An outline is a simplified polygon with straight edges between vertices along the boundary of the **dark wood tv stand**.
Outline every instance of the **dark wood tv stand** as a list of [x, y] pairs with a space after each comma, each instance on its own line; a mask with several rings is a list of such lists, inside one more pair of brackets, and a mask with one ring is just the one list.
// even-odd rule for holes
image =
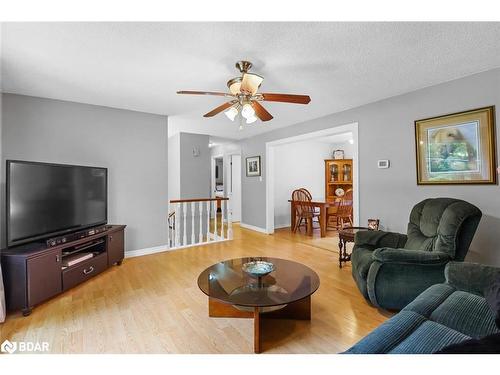
[[[108, 225], [105, 231], [91, 236], [48, 248], [45, 243], [32, 243], [2, 250], [1, 259], [6, 301], [8, 310], [21, 310], [24, 316], [29, 315], [35, 306], [85, 281], [102, 272], [114, 264], [121, 265], [124, 255], [124, 233], [125, 225]], [[66, 268], [62, 266], [64, 257], [80, 252], [91, 252], [95, 256], [91, 258]]]

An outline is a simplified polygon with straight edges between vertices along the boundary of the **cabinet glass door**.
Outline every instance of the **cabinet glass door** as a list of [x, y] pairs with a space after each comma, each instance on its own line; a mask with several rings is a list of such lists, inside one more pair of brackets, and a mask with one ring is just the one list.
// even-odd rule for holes
[[331, 163], [329, 167], [330, 173], [330, 182], [335, 182], [339, 181], [339, 169], [337, 164], [333, 163]]
[[350, 165], [348, 164], [344, 164], [343, 167], [343, 181], [348, 182], [352, 181], [352, 170]]

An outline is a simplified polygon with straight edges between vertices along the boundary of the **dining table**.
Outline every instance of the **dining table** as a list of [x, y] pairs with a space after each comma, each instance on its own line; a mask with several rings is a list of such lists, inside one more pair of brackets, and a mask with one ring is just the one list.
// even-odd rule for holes
[[[297, 211], [296, 206], [301, 205], [305, 205], [319, 208], [320, 212], [319, 218], [320, 230], [320, 236], [325, 238], [327, 229], [327, 214], [328, 208], [332, 207], [336, 207], [338, 203], [335, 201], [314, 200], [308, 201], [297, 201], [290, 199], [288, 201], [291, 205], [291, 209], [290, 213], [291, 215], [291, 230], [293, 231], [294, 224], [296, 221], [296, 213]], [[312, 235], [312, 232], [309, 234]]]

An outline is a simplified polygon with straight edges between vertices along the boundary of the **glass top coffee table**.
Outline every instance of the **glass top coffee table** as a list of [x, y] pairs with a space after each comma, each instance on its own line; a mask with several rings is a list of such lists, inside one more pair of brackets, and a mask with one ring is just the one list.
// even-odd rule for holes
[[[261, 353], [261, 319], [288, 319], [311, 320], [311, 295], [318, 289], [320, 282], [318, 275], [310, 268], [302, 264], [289, 260], [265, 257], [253, 257], [227, 260], [210, 266], [199, 275], [198, 286], [209, 298], [209, 317], [254, 318], [254, 353]], [[274, 264], [274, 271], [262, 277], [252, 276], [243, 271], [243, 264], [255, 261], [264, 261]]]

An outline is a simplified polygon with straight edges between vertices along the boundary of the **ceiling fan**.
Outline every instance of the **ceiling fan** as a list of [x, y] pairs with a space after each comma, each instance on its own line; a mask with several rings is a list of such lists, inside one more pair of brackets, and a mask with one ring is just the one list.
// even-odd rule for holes
[[[310, 97], [306, 95], [285, 94], [271, 93], [259, 93], [257, 92], [263, 81], [263, 77], [253, 73], [248, 72], [252, 65], [250, 61], [238, 61], [235, 65], [242, 75], [231, 79], [226, 83], [229, 89], [229, 93], [219, 92], [195, 91], [177, 91], [177, 94], [206, 95], [212, 95], [230, 98], [230, 100], [205, 114], [204, 117], [212, 117], [225, 110], [226, 115], [232, 122], [239, 113], [245, 119], [247, 124], [255, 122], [258, 118], [262, 121], [268, 121], [274, 118], [259, 102], [263, 101], [293, 103], [294, 104], [308, 104], [310, 101]], [[243, 128], [240, 121], [240, 129]]]

